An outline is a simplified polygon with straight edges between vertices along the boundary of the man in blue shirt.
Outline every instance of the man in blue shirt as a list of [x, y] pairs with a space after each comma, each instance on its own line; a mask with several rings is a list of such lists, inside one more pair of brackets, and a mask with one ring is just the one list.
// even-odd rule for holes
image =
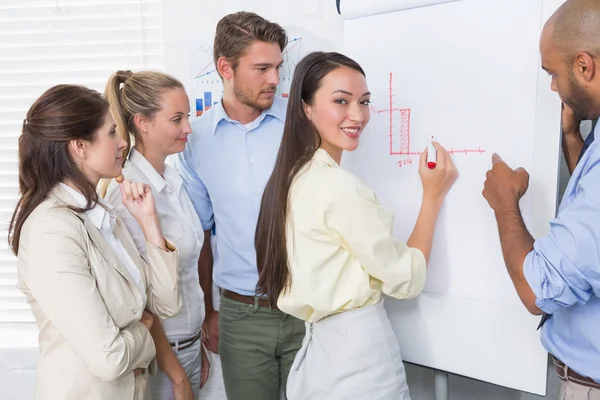
[[[274, 95], [279, 79], [279, 69], [283, 61], [282, 52], [288, 42], [285, 29], [248, 11], [225, 16], [217, 25], [214, 44], [214, 62], [224, 86], [223, 99], [192, 124], [193, 133], [184, 152], [179, 155], [176, 165], [205, 230], [205, 242], [199, 260], [200, 283], [205, 293], [206, 319], [203, 329], [205, 345], [212, 351], [220, 353], [226, 394], [229, 400], [279, 400], [281, 388], [285, 388], [289, 371], [304, 336], [304, 323], [280, 311], [266, 299], [255, 295], [258, 278], [254, 238], [263, 190], [272, 172], [283, 132], [287, 101]], [[222, 290], [219, 312], [215, 311], [212, 302], [212, 279]], [[216, 232], [216, 246], [218, 257], [214, 267], [209, 236], [214, 225]]]
[[[557, 372], [563, 381], [560, 399], [600, 400], [600, 143], [593, 141], [578, 163], [574, 161], [585, 146], [580, 135], [566, 152], [570, 154], [572, 174], [556, 218], [551, 223], [551, 231], [544, 237], [534, 240], [528, 232], [519, 211], [518, 202], [527, 189], [529, 176], [522, 168], [513, 171], [494, 153], [492, 170], [488, 172], [483, 194], [495, 212], [506, 266], [521, 300], [530, 312], [537, 315], [545, 313], [551, 315], [542, 328], [541, 339], [544, 346], [552, 355]], [[573, 121], [600, 118], [600, 35], [600, 2], [585, 0], [567, 0], [544, 26], [540, 42], [542, 66], [552, 77], [552, 88], [573, 113]]]

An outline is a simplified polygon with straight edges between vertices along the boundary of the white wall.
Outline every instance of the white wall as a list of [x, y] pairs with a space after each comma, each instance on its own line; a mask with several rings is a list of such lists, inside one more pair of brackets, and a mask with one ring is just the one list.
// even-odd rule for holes
[[37, 332], [35, 327], [18, 324], [4, 324], [0, 323], [0, 399], [5, 400], [28, 400], [33, 398], [33, 392], [35, 368], [39, 352], [37, 346]]
[[[324, 23], [322, 31], [327, 39], [333, 42], [336, 40], [335, 35], [342, 33], [342, 21], [335, 15], [334, 0], [306, 0], [299, 2], [285, 2], [286, 10], [282, 12], [282, 0], [225, 0], [215, 3], [193, 0], [166, 0], [165, 5], [165, 19], [169, 18], [184, 26], [192, 27], [200, 35], [212, 32], [216, 23], [215, 16], [243, 9], [255, 11], [275, 20], [275, 15], [285, 15], [276, 21], [285, 24], [293, 23], [304, 25], [300, 16], [309, 9], [323, 14], [321, 18], [312, 18], [311, 24]], [[30, 400], [33, 396], [35, 366], [38, 355], [35, 331], [0, 324], [0, 400]], [[558, 397], [559, 380], [550, 369], [547, 397], [541, 397], [523, 393], [451, 374], [449, 382], [450, 400], [521, 400], [554, 399]], [[417, 366], [407, 365], [407, 374], [413, 400], [434, 400], [434, 386], [433, 371]], [[180, 59], [186, 51], [186, 37], [178, 37], [171, 32], [165, 31], [165, 41], [168, 45], [165, 49], [165, 59]], [[171, 72], [178, 75], [185, 81], [187, 77], [187, 69], [185, 65], [171, 67]], [[568, 178], [568, 174], [562, 173], [563, 183]], [[244, 8], [235, 8], [243, 3]]]

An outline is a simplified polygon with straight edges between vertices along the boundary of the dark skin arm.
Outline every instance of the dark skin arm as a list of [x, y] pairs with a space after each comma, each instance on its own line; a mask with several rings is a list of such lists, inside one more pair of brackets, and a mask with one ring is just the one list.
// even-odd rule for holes
[[218, 322], [219, 314], [214, 308], [212, 301], [213, 271], [213, 256], [211, 244], [211, 231], [207, 229], [204, 233], [204, 243], [199, 256], [198, 265], [198, 270], [201, 287], [204, 293], [204, 299], [206, 314], [202, 329], [202, 341], [207, 349], [214, 353], [218, 353], [219, 334], [218, 327]]
[[535, 315], [540, 315], [544, 313], [535, 305], [536, 297], [524, 276], [523, 267], [526, 256], [533, 250], [534, 240], [526, 228], [518, 206], [518, 201], [528, 189], [529, 175], [523, 168], [513, 170], [495, 153], [492, 158], [493, 162], [493, 168], [487, 172], [483, 193], [490, 206], [494, 211], [497, 222], [504, 260], [510, 277], [521, 300], [529, 312]]
[[581, 134], [580, 129], [581, 121], [576, 117], [571, 109], [568, 105], [563, 104], [562, 116], [561, 120], [562, 128], [562, 149], [568, 168], [570, 174], [572, 174], [575, 168], [584, 145], [584, 140]]

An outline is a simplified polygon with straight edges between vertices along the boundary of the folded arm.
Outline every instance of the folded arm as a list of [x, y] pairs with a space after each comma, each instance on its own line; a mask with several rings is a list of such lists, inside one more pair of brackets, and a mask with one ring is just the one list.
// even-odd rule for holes
[[70, 211], [58, 212], [50, 210], [47, 214], [34, 221], [27, 231], [22, 232], [26, 237], [19, 252], [19, 262], [22, 281], [44, 313], [65, 339], [73, 350], [95, 376], [106, 381], [114, 380], [140, 367], [147, 367], [155, 355], [155, 347], [149, 331], [141, 322], [135, 322], [121, 330], [115, 325], [97, 288], [95, 278], [88, 263], [87, 249], [83, 239], [86, 232], [83, 226]]

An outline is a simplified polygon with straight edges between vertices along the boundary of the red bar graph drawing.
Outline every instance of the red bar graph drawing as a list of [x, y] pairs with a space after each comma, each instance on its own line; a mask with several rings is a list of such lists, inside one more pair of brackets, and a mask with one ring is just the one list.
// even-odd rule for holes
[[[390, 155], [409, 156], [415, 155], [420, 155], [422, 151], [411, 151], [411, 108], [394, 108], [393, 75], [391, 72], [389, 78], [389, 108], [375, 111], [377, 113], [389, 113], [389, 149]], [[483, 149], [479, 148], [468, 148], [456, 149], [451, 147], [446, 150], [451, 154], [462, 154], [477, 153], [481, 154], [487, 152]], [[394, 121], [399, 121], [399, 126], [394, 126]], [[396, 143], [394, 138], [398, 138]]]
[[400, 115], [400, 153], [404, 154], [408, 154], [410, 151], [410, 109], [400, 109], [398, 111]]

